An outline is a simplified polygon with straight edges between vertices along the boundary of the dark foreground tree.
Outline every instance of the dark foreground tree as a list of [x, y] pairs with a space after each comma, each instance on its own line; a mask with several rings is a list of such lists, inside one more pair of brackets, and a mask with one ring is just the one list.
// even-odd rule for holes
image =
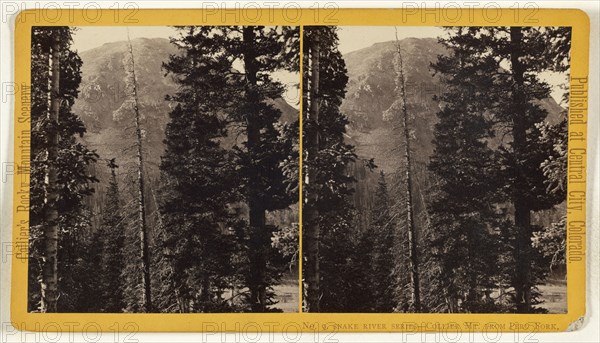
[[513, 248], [514, 270], [508, 273], [512, 275], [510, 284], [514, 289], [514, 310], [519, 313], [528, 313], [537, 311], [535, 305], [540, 303], [537, 286], [544, 279], [546, 272], [536, 261], [538, 257], [531, 244], [533, 233], [539, 229], [532, 223], [531, 212], [547, 209], [564, 200], [556, 194], [548, 193], [544, 184], [545, 179], [541, 165], [552, 153], [539, 144], [540, 132], [538, 124], [545, 120], [548, 114], [538, 101], [550, 97], [550, 87], [544, 82], [540, 81], [538, 74], [554, 65], [549, 57], [540, 58], [547, 49], [549, 31], [542, 28], [524, 27], [511, 27], [492, 30], [487, 37], [492, 38], [492, 49], [499, 60], [510, 63], [510, 71], [501, 77], [501, 98], [494, 116], [500, 125], [509, 129], [508, 133], [499, 130], [498, 134], [509, 133], [513, 140], [501, 148], [501, 163], [504, 172], [501, 176], [506, 196], [514, 208], [514, 226], [508, 231]]
[[[510, 298], [506, 303], [508, 312], [528, 313], [545, 311], [535, 306], [541, 303], [537, 286], [543, 282], [548, 271], [547, 262], [539, 251], [532, 246], [533, 234], [543, 228], [532, 219], [535, 212], [549, 209], [564, 201], [564, 193], [553, 191], [548, 176], [558, 169], [548, 167], [561, 158], [555, 146], [544, 142], [543, 124], [549, 114], [541, 103], [550, 96], [550, 86], [540, 79], [540, 73], [549, 69], [564, 72], [568, 69], [569, 31], [562, 28], [516, 27], [470, 27], [456, 30], [446, 42], [454, 53], [460, 53], [467, 58], [456, 58], [454, 63], [467, 63], [452, 67], [452, 61], [442, 57], [436, 67], [451, 80], [469, 81], [460, 88], [474, 87], [474, 93], [465, 101], [459, 100], [462, 92], [446, 94], [448, 104], [440, 113], [441, 121], [436, 130], [436, 156], [431, 167], [438, 177], [442, 188], [454, 185], [453, 198], [468, 188], [470, 193], [461, 202], [466, 204], [472, 194], [480, 194], [474, 199], [485, 198], [486, 194], [496, 193], [498, 197], [489, 198], [488, 205], [499, 204], [495, 210], [512, 219], [499, 222], [484, 208], [474, 202], [463, 210], [468, 217], [456, 218], [460, 210], [447, 211], [448, 204], [442, 202], [434, 211], [442, 224], [464, 222], [459, 226], [441, 231], [465, 230], [482, 234], [485, 230], [474, 231], [468, 227], [499, 227], [504, 254], [499, 254], [498, 284]], [[482, 298], [478, 290], [469, 286], [464, 310], [477, 311], [484, 309], [475, 303]], [[486, 166], [487, 156], [485, 141], [494, 141], [496, 173], [492, 173]], [[460, 133], [475, 130], [466, 138], [477, 137], [479, 142], [466, 139], [459, 143]], [[465, 115], [471, 115], [462, 125], [453, 128], [453, 121]], [[477, 249], [486, 241], [485, 236], [470, 236], [481, 243], [473, 247]], [[455, 161], [452, 168], [445, 167], [444, 159], [450, 156]], [[480, 251], [474, 260], [489, 257], [489, 250]], [[491, 176], [484, 182], [477, 175], [483, 171]], [[457, 251], [443, 253], [442, 260], [446, 263], [453, 260], [445, 258]], [[451, 115], [453, 119], [444, 125], [444, 115]], [[488, 189], [491, 179], [496, 182], [492, 191]], [[466, 158], [465, 162], [456, 163], [457, 156]], [[467, 284], [477, 285], [478, 281], [469, 280]], [[454, 287], [452, 293], [457, 294], [462, 291]], [[445, 149], [458, 143], [467, 145], [458, 145], [449, 150]], [[453, 270], [456, 266], [448, 265], [446, 269]], [[484, 288], [494, 285], [479, 283]], [[470, 151], [463, 150], [468, 146]]]
[[175, 103], [165, 133], [166, 149], [161, 161], [161, 181], [160, 210], [162, 218], [162, 242], [169, 275], [168, 284], [162, 292], [162, 297], [175, 297], [176, 312], [212, 312], [227, 311], [228, 305], [222, 296], [226, 288], [231, 287], [228, 278], [234, 270], [232, 250], [234, 241], [232, 237], [227, 235], [227, 224], [231, 217], [227, 206], [236, 200], [234, 172], [231, 153], [221, 146], [220, 140], [226, 136], [227, 123], [219, 112], [231, 106], [231, 86], [226, 76], [231, 70], [231, 64], [222, 51], [222, 44], [208, 36], [216, 27], [179, 27], [180, 38], [172, 39], [172, 43], [178, 46], [182, 54], [172, 55], [163, 68], [172, 75], [180, 86], [179, 91], [167, 99]]
[[[272, 246], [273, 232], [279, 229], [267, 220], [267, 212], [286, 208], [297, 200], [297, 179], [291, 180], [297, 173], [291, 172], [297, 152], [293, 128], [296, 122], [288, 126], [278, 123], [282, 112], [274, 106], [274, 101], [282, 96], [285, 87], [270, 76], [277, 70], [298, 71], [298, 58], [287, 58], [299, 50], [298, 28], [250, 26], [238, 27], [181, 27], [181, 37], [172, 41], [181, 48], [182, 55], [173, 56], [164, 68], [176, 77], [181, 89], [171, 100], [176, 102], [167, 131], [167, 150], [162, 162], [164, 192], [161, 208], [166, 255], [170, 256], [175, 290], [181, 311], [222, 311], [225, 304], [221, 295], [227, 287], [239, 291], [227, 305], [237, 304], [241, 311], [268, 312], [275, 303], [273, 289], [284, 267], [276, 262], [277, 249]], [[199, 297], [192, 302], [196, 308], [189, 308], [190, 297]], [[197, 261], [192, 257], [199, 253], [205, 257]], [[191, 279], [185, 273], [198, 273]], [[181, 198], [187, 199], [182, 206]]]
[[304, 31], [303, 115], [304, 157], [303, 172], [304, 192], [303, 221], [303, 240], [305, 256], [304, 287], [306, 309], [311, 312], [332, 311], [348, 303], [342, 300], [349, 294], [344, 294], [346, 282], [337, 278], [348, 278], [343, 269], [346, 264], [343, 257], [352, 253], [350, 246], [351, 237], [352, 207], [348, 200], [353, 180], [348, 174], [346, 167], [355, 160], [354, 148], [344, 142], [345, 127], [348, 123], [347, 117], [341, 113], [339, 107], [344, 97], [346, 84], [348, 79], [344, 61], [337, 48], [338, 42], [336, 27], [306, 27]]
[[248, 207], [248, 229], [244, 239], [249, 261], [243, 284], [249, 288], [250, 293], [246, 300], [252, 312], [269, 312], [269, 306], [274, 304], [272, 286], [277, 282], [280, 273], [270, 260], [274, 251], [271, 245], [271, 239], [276, 227], [265, 222], [267, 212], [286, 208], [297, 200], [296, 194], [288, 192], [290, 181], [284, 169], [285, 161], [294, 155], [292, 141], [282, 135], [290, 132], [278, 124], [282, 112], [273, 106], [273, 100], [283, 96], [284, 86], [272, 78], [271, 74], [279, 70], [298, 71], [297, 58], [286, 59], [285, 57], [299, 52], [299, 27], [278, 27], [245, 26], [228, 28], [224, 37], [226, 41], [225, 52], [232, 59], [242, 63], [241, 77], [236, 79], [239, 83], [234, 86], [240, 95], [232, 110], [230, 118], [235, 124], [241, 126], [247, 142], [235, 148], [237, 157], [236, 162], [239, 166], [238, 180], [242, 181], [242, 192], [244, 201]]
[[[73, 281], [73, 270], [79, 256], [77, 241], [90, 222], [83, 202], [85, 197], [94, 191], [90, 184], [98, 180], [88, 174], [88, 166], [96, 161], [97, 155], [77, 140], [77, 136], [82, 136], [86, 131], [81, 119], [71, 111], [81, 79], [80, 75], [81, 59], [71, 48], [72, 40], [72, 29], [67, 27], [33, 27], [32, 32], [32, 62], [31, 137], [30, 243], [29, 266], [30, 279], [29, 296], [29, 309], [44, 312], [53, 312], [73, 309], [79, 288]], [[58, 298], [64, 299], [59, 303]]]
[[499, 263], [498, 247], [499, 233], [493, 230], [497, 225], [497, 216], [494, 210], [499, 201], [496, 190], [498, 186], [495, 182], [497, 176], [495, 154], [487, 142], [491, 138], [493, 122], [486, 112], [488, 104], [494, 102], [493, 79], [488, 76], [496, 71], [497, 66], [492, 56], [480, 58], [468, 43], [475, 31], [471, 28], [451, 28], [449, 38], [441, 41], [449, 50], [449, 55], [439, 57], [433, 68], [435, 72], [440, 74], [445, 85], [445, 92], [438, 98], [444, 105], [437, 114], [439, 121], [434, 127], [434, 150], [429, 167], [438, 182], [430, 208], [431, 228], [430, 246], [432, 263], [435, 267], [429, 271], [437, 282], [429, 289], [429, 307], [436, 312], [498, 312], [490, 307], [491, 299], [487, 297], [498, 287]]

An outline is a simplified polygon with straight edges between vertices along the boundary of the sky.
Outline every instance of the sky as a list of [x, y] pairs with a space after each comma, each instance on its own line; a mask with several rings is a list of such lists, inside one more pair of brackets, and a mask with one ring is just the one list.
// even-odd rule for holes
[[[345, 26], [340, 28], [338, 32], [339, 42], [339, 49], [342, 54], [368, 47], [376, 43], [395, 40], [395, 27], [391, 26], [378, 26], [374, 27], [362, 26]], [[439, 27], [434, 27], [422, 26], [420, 27], [398, 27], [398, 38], [401, 40], [405, 38], [433, 38], [437, 37], [443, 33], [443, 29]]]
[[[106, 43], [127, 40], [127, 30], [133, 40], [140, 37], [149, 38], [168, 38], [177, 32], [172, 27], [158, 26], [134, 27], [116, 26], [100, 27], [88, 26], [78, 28], [73, 37], [73, 48], [79, 51], [83, 51], [98, 47]], [[339, 42], [339, 49], [342, 54], [368, 47], [376, 43], [394, 40], [396, 32], [393, 26], [343, 26], [338, 30]], [[410, 27], [406, 26], [398, 26], [398, 38], [402, 39], [411, 37], [418, 38], [436, 38], [445, 33], [441, 27], [423, 26]], [[293, 108], [298, 108], [298, 90], [295, 86], [299, 81], [299, 75], [287, 72], [275, 72], [273, 77], [286, 85], [287, 90], [283, 97]], [[549, 83], [553, 88], [551, 95], [557, 103], [561, 102], [564, 90], [559, 87], [567, 81], [566, 76], [562, 74], [546, 72], [541, 75], [541, 79]]]
[[132, 39], [141, 37], [146, 38], [168, 38], [175, 33], [175, 29], [171, 27], [161, 26], [150, 26], [140, 27], [132, 26], [128, 27], [124, 26], [106, 26], [102, 27], [94, 26], [87, 26], [85, 27], [78, 27], [73, 37], [73, 48], [81, 52], [95, 48], [107, 43], [127, 40], [127, 30]]

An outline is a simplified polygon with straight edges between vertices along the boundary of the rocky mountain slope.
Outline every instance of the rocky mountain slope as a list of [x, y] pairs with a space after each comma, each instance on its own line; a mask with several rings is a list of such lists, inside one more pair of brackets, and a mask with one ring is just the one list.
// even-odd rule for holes
[[[127, 41], [121, 41], [107, 44], [80, 53], [83, 62], [80, 94], [73, 108], [82, 118], [88, 130], [84, 139], [91, 149], [95, 149], [102, 159], [116, 158], [121, 167], [119, 171], [123, 179], [135, 162], [135, 137], [133, 112], [119, 115], [118, 110], [128, 98], [129, 92], [126, 88], [126, 73], [125, 60], [129, 55]], [[170, 55], [178, 53], [178, 49], [165, 38], [140, 38], [132, 40], [139, 97], [141, 120], [144, 137], [144, 146], [147, 172], [152, 179], [157, 177], [160, 158], [164, 151], [164, 131], [169, 119], [168, 115], [171, 104], [165, 100], [165, 96], [177, 92], [177, 86], [172, 77], [162, 69], [162, 64], [168, 60]], [[290, 123], [298, 118], [298, 111], [282, 99], [276, 99], [273, 104], [282, 111], [281, 121]], [[95, 171], [101, 181], [100, 186], [96, 187], [97, 191], [96, 200], [102, 196], [108, 175], [105, 165], [101, 160], [96, 166]]]
[[[349, 118], [350, 122], [347, 132], [347, 141], [355, 145], [359, 159], [373, 159], [378, 168], [373, 172], [367, 171], [359, 162], [350, 170], [358, 181], [355, 186], [354, 205], [367, 213], [366, 217], [357, 219], [364, 225], [369, 222], [368, 213], [380, 169], [388, 175], [388, 184], [397, 184], [402, 180], [391, 175], [403, 168], [403, 142], [401, 129], [395, 129], [392, 122], [385, 120], [384, 113], [390, 108], [396, 96], [395, 85], [394, 57], [396, 52], [396, 41], [389, 41], [376, 44], [344, 55], [349, 77], [346, 96], [342, 105], [342, 110]], [[425, 223], [424, 212], [427, 202], [427, 192], [430, 187], [427, 164], [433, 151], [433, 130], [437, 120], [436, 114], [442, 104], [434, 100], [434, 96], [443, 93], [444, 87], [439, 77], [434, 75], [430, 65], [436, 61], [438, 56], [446, 53], [445, 47], [433, 38], [408, 38], [400, 41], [403, 57], [407, 99], [407, 107], [411, 121], [415, 198], [414, 200], [417, 224], [421, 226]], [[563, 109], [551, 98], [543, 100], [541, 104], [548, 112], [548, 120], [555, 123], [562, 115]]]
[[[351, 142], [355, 143], [360, 157], [375, 157], [375, 163], [386, 172], [391, 172], [397, 168], [399, 152], [394, 152], [398, 137], [389, 121], [384, 121], [384, 113], [392, 104], [396, 96], [395, 85], [394, 59], [396, 48], [395, 40], [376, 44], [344, 55], [349, 77], [346, 96], [341, 108], [349, 117], [351, 123], [348, 132]], [[434, 75], [430, 65], [435, 62], [438, 56], [446, 52], [444, 47], [435, 38], [408, 38], [400, 41], [403, 56], [409, 116], [413, 117], [414, 153], [417, 162], [426, 162], [433, 151], [433, 128], [437, 120], [436, 114], [440, 107], [439, 103], [433, 99], [434, 95], [439, 95], [444, 90], [439, 77]], [[547, 99], [541, 104], [549, 113], [550, 122], [561, 116], [562, 108], [552, 99]]]

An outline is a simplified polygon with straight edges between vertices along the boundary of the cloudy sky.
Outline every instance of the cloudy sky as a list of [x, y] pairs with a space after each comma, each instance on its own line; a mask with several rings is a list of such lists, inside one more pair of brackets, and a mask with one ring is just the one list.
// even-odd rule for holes
[[[339, 49], [343, 54], [370, 46], [376, 43], [395, 40], [395, 27], [391, 26], [378, 26], [374, 27], [360, 26], [345, 26], [339, 28], [338, 35], [340, 42]], [[439, 27], [430, 27], [424, 26], [422, 27], [398, 27], [398, 38], [401, 40], [405, 38], [436, 38], [444, 33], [443, 29]]]

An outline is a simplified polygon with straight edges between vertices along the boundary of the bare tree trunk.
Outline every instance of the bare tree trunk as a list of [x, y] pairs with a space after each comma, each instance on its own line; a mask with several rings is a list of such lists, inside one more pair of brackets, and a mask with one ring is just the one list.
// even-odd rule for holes
[[405, 175], [406, 197], [406, 224], [408, 228], [409, 260], [411, 280], [411, 298], [413, 311], [418, 312], [421, 310], [420, 289], [419, 264], [414, 219], [412, 197], [412, 170], [410, 136], [408, 121], [407, 101], [405, 89], [405, 80], [403, 70], [403, 62], [400, 44], [396, 33], [396, 45], [399, 62], [398, 71], [401, 102], [401, 109], [403, 132], [405, 142], [404, 157], [406, 169]]
[[145, 312], [153, 312], [151, 292], [150, 267], [150, 261], [148, 237], [145, 208], [145, 186], [143, 168], [143, 153], [142, 138], [139, 109], [139, 105], [137, 89], [137, 82], [135, 74], [135, 65], [132, 45], [128, 34], [129, 52], [131, 57], [132, 89], [132, 93], [134, 100], [135, 123], [137, 144], [138, 180], [138, 220], [140, 240], [141, 256], [141, 262], [143, 277], [142, 282], [144, 293], [143, 301]]
[[[308, 312], [320, 312], [320, 277], [319, 254], [320, 237], [319, 210], [317, 206], [318, 194], [314, 191], [308, 192], [305, 209], [306, 216], [305, 227], [305, 248], [307, 252], [306, 256], [306, 305]], [[307, 164], [305, 180], [307, 185], [317, 180], [317, 170], [316, 165], [319, 148], [319, 136], [318, 132], [319, 124], [319, 113], [320, 43], [318, 32], [313, 32], [312, 43], [308, 46], [310, 59], [310, 63], [309, 70], [310, 74], [309, 93], [309, 106], [307, 118], [311, 127], [308, 131], [307, 136], [306, 148], [307, 154]]]
[[61, 55], [60, 40], [60, 36], [57, 28], [54, 32], [53, 42], [51, 50], [51, 78], [50, 101], [50, 110], [48, 116], [51, 128], [48, 133], [47, 166], [46, 185], [46, 192], [44, 220], [44, 253], [42, 267], [41, 294], [41, 312], [57, 312], [58, 286], [58, 265], [57, 261], [58, 241], [58, 213], [57, 202], [58, 198], [57, 181], [57, 168], [56, 163], [58, 152], [59, 139], [58, 128], [61, 101], [60, 96], [60, 59]]
[[531, 219], [531, 209], [524, 196], [523, 192], [527, 191], [525, 171], [520, 168], [520, 160], [527, 156], [527, 151], [524, 150], [527, 144], [527, 126], [524, 122], [526, 115], [526, 103], [524, 91], [524, 68], [520, 60], [522, 53], [522, 42], [523, 36], [521, 27], [510, 27], [511, 49], [511, 65], [514, 84], [513, 89], [513, 125], [512, 129], [514, 154], [517, 162], [516, 168], [513, 201], [515, 216], [515, 226], [517, 231], [515, 255], [516, 263], [515, 286], [517, 313], [527, 313], [531, 311], [531, 245], [532, 231], [530, 223]]

